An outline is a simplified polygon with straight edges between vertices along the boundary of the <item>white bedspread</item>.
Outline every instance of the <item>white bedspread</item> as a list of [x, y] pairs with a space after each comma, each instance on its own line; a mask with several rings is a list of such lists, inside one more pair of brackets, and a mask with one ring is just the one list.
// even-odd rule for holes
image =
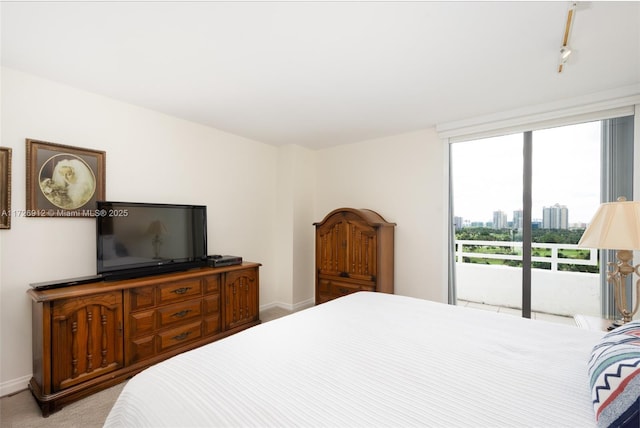
[[591, 348], [603, 334], [568, 326], [524, 319], [508, 315], [447, 305], [402, 296], [360, 292], [255, 327], [214, 343], [180, 355], [150, 368], [130, 379], [107, 418], [105, 427], [237, 427], [329, 426], [362, 427], [386, 426], [483, 427], [595, 427], [586, 368]]

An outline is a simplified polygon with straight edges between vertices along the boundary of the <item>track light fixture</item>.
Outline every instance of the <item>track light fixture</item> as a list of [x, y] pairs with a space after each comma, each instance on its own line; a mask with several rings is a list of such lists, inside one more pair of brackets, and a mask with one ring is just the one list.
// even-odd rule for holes
[[572, 24], [574, 17], [577, 3], [573, 2], [567, 13], [567, 17], [564, 34], [560, 50], [560, 57], [558, 69], [558, 73], [562, 73], [564, 65], [567, 61], [573, 50], [569, 46], [569, 40], [571, 29]]

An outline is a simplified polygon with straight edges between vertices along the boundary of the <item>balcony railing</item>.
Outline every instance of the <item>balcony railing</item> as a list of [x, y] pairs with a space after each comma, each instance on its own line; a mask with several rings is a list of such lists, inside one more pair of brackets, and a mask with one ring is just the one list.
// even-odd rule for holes
[[[550, 271], [558, 271], [558, 265], [573, 265], [598, 266], [598, 249], [583, 249], [574, 244], [536, 243], [531, 244], [533, 250], [532, 262], [546, 263], [550, 264]], [[508, 260], [522, 261], [522, 249], [523, 243], [515, 241], [487, 241], [465, 240], [456, 240], [456, 262], [460, 262], [464, 263], [464, 257], [479, 259]], [[474, 249], [491, 248], [498, 247], [513, 251], [511, 252], [516, 254], [510, 254], [505, 251], [496, 253], [484, 251], [465, 251], [465, 247], [473, 247]], [[566, 255], [560, 255], [561, 250], [578, 251], [589, 254], [587, 258], [573, 258]], [[550, 251], [550, 256], [535, 256], [535, 249]]]
[[[575, 244], [532, 243], [532, 310], [546, 313], [570, 316], [577, 314], [598, 315], [600, 311], [600, 282], [598, 270], [598, 250], [586, 249], [579, 249]], [[456, 277], [458, 298], [469, 301], [520, 309], [522, 301], [522, 278], [521, 269], [516, 265], [522, 261], [522, 242], [456, 240]], [[589, 266], [592, 272], [584, 272]]]

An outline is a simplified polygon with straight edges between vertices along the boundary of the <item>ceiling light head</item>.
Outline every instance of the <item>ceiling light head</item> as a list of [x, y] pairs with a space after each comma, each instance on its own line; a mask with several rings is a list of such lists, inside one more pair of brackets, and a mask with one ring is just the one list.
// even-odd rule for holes
[[568, 46], [562, 46], [560, 50], [560, 60], [562, 64], [566, 63], [568, 59], [572, 52], [572, 49]]

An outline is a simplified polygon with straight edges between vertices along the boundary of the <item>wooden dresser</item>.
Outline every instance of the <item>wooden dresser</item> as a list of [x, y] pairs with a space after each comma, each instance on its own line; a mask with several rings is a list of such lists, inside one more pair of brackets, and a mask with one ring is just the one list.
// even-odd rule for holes
[[27, 291], [33, 301], [33, 377], [28, 385], [45, 416], [76, 400], [125, 380], [151, 365], [178, 354], [259, 324], [259, 263], [244, 263], [240, 265], [217, 268], [204, 268], [175, 273], [111, 282], [100, 282], [54, 289]]
[[314, 224], [316, 228], [316, 282], [315, 303], [319, 304], [344, 295], [358, 291], [373, 291], [394, 293], [394, 233], [395, 223], [389, 223], [376, 212], [366, 209], [340, 208], [331, 212], [320, 222]]

